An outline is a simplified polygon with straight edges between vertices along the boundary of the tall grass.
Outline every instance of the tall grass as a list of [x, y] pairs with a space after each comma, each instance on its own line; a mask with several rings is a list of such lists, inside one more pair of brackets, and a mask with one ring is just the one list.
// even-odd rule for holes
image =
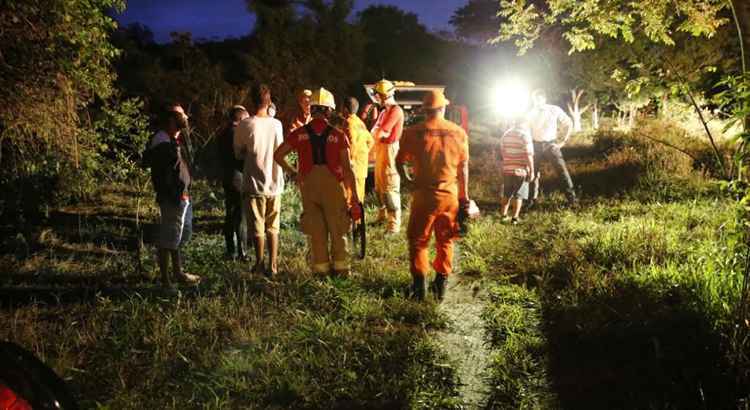
[[[500, 235], [514, 239], [486, 249], [483, 258], [498, 265], [501, 278], [511, 278], [493, 290], [493, 299], [485, 314], [491, 342], [497, 349], [490, 379], [496, 386], [489, 406], [495, 408], [735, 408], [750, 396], [750, 388], [737, 381], [742, 369], [730, 366], [732, 314], [738, 296], [742, 267], [731, 239], [735, 227], [735, 204], [721, 193], [693, 158], [642, 135], [655, 129], [646, 128], [630, 134], [602, 132], [568, 149], [573, 180], [583, 188], [583, 208], [575, 212], [555, 207], [559, 200], [554, 194], [542, 213], [531, 213], [520, 227], [501, 228]], [[507, 375], [518, 375], [525, 383]]]

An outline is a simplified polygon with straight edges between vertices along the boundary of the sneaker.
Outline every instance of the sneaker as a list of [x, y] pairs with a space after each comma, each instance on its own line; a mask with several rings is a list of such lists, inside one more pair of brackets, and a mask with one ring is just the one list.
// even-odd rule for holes
[[519, 224], [520, 221], [519, 218], [515, 217], [514, 216], [511, 220], [511, 225], [515, 225]]
[[510, 222], [512, 218], [510, 216], [506, 215], [504, 215], [501, 219], [501, 223], [506, 223]]
[[188, 273], [184, 273], [181, 275], [179, 275], [175, 278], [180, 282], [185, 284], [189, 284], [191, 285], [199, 283], [201, 281], [201, 277], [197, 275], [195, 275]]

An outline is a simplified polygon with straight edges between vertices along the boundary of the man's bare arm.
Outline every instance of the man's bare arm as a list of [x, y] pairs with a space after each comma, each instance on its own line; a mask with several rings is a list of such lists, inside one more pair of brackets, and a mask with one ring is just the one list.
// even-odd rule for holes
[[274, 159], [282, 168], [286, 172], [293, 175], [297, 174], [298, 170], [293, 167], [286, 161], [286, 157], [292, 152], [293, 148], [290, 144], [284, 142], [278, 147], [274, 153]]
[[561, 123], [565, 126], [566, 130], [565, 135], [562, 140], [558, 145], [562, 147], [567, 143], [569, 139], [572, 134], [573, 128], [573, 123], [571, 118], [566, 114], [562, 113], [560, 120]]

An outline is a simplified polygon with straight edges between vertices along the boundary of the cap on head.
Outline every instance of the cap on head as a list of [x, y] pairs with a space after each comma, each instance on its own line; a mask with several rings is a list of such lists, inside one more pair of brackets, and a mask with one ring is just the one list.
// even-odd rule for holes
[[308, 98], [312, 96], [312, 91], [308, 89], [303, 89], [297, 94], [297, 98], [300, 99], [304, 98]]
[[425, 94], [423, 101], [423, 108], [430, 110], [438, 109], [446, 106], [450, 104], [450, 102], [445, 96], [443, 90], [432, 90]]
[[317, 89], [311, 94], [310, 98], [312, 106], [321, 106], [329, 108], [333, 110], [337, 109], [336, 108], [334, 95], [329, 91], [322, 87]]
[[382, 79], [376, 83], [374, 87], [374, 91], [378, 94], [387, 98], [395, 95], [395, 86], [390, 80]]

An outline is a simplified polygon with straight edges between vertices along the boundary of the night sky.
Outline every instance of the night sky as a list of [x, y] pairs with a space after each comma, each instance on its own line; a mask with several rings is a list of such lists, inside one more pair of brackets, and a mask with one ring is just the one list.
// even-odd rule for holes
[[[169, 41], [169, 33], [175, 31], [191, 31], [194, 38], [212, 38], [237, 37], [248, 34], [251, 30], [254, 18], [247, 10], [245, 0], [127, 0], [128, 6], [125, 12], [117, 18], [122, 26], [137, 22], [147, 25], [154, 33], [157, 42]], [[422, 23], [432, 30], [450, 30], [449, 19], [455, 10], [467, 2], [467, 0], [355, 0], [355, 12], [374, 4], [382, 4], [395, 5], [402, 9], [416, 13]]]

